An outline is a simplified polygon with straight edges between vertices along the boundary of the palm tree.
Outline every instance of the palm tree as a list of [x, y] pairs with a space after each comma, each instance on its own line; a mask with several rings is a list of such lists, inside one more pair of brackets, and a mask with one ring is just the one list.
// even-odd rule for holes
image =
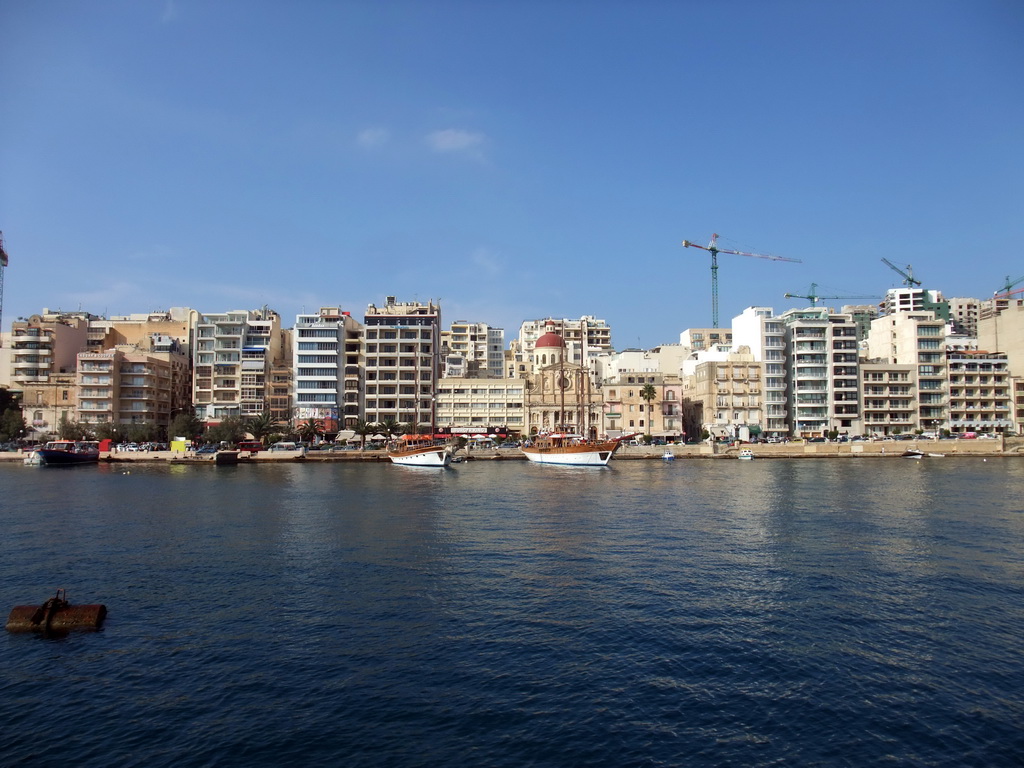
[[250, 418], [245, 421], [245, 428], [254, 438], [265, 444], [265, 438], [276, 430], [274, 420], [268, 411], [264, 411], [258, 415]]
[[648, 408], [648, 426], [647, 435], [653, 435], [654, 424], [653, 423], [653, 402], [657, 396], [657, 391], [653, 384], [648, 383], [644, 385], [640, 392], [640, 397], [647, 402]]
[[395, 435], [399, 435], [408, 431], [408, 425], [400, 425], [395, 419], [389, 418], [382, 421], [376, 425], [376, 430], [382, 434], [390, 441]]
[[322, 435], [324, 431], [324, 427], [323, 422], [315, 418], [308, 418], [296, 431], [302, 439], [307, 442], [314, 443], [318, 437]]
[[351, 427], [355, 435], [361, 438], [361, 449], [365, 450], [366, 437], [373, 434], [377, 428], [377, 424], [360, 419]]

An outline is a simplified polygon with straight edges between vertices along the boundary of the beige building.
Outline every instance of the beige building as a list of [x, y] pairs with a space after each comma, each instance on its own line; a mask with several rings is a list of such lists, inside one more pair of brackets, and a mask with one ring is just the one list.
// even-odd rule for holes
[[564, 340], [566, 351], [565, 362], [589, 367], [596, 356], [612, 352], [611, 329], [605, 320], [583, 315], [580, 319], [554, 318], [526, 321], [521, 325], [519, 337], [511, 347], [513, 354], [512, 366], [508, 371], [510, 376], [532, 373], [537, 366], [544, 365], [536, 358], [535, 349], [536, 342], [546, 333], [554, 332]]
[[567, 347], [561, 336], [553, 331], [548, 331], [535, 340], [532, 358], [534, 372], [525, 378], [524, 385], [526, 400], [526, 430], [528, 434], [567, 431], [595, 439], [601, 431], [601, 405], [587, 367], [567, 360]]
[[401, 424], [414, 423], [421, 426], [429, 426], [435, 417], [433, 410], [433, 398], [440, 371], [440, 341], [441, 307], [436, 303], [397, 302], [394, 296], [387, 296], [383, 307], [369, 306], [363, 320], [364, 388], [363, 419], [376, 424], [390, 419]]
[[948, 428], [948, 374], [946, 364], [946, 322], [930, 311], [907, 311], [881, 317], [872, 322], [868, 343], [868, 358], [914, 367], [918, 397], [916, 408], [915, 428], [925, 430]]
[[697, 364], [693, 374], [693, 386], [689, 394], [691, 402], [700, 410], [701, 428], [714, 438], [743, 439], [762, 434], [765, 425], [763, 396], [764, 364], [756, 361], [750, 352], [730, 353], [727, 360], [710, 360]]
[[957, 351], [948, 353], [949, 389], [949, 428], [955, 433], [974, 432], [999, 434], [1015, 431], [1015, 410], [1006, 354], [998, 353]]
[[732, 345], [732, 333], [731, 329], [711, 328], [691, 328], [683, 331], [680, 335], [680, 344], [695, 351], [706, 350], [721, 344]]
[[84, 425], [92, 427], [101, 424], [125, 425], [132, 424], [153, 424], [166, 428], [176, 412], [184, 410], [188, 403], [174, 384], [187, 380], [188, 360], [184, 353], [177, 351], [143, 351], [139, 345], [123, 345], [103, 352], [88, 352], [79, 354], [77, 376], [77, 406], [78, 420]]
[[[863, 414], [863, 430], [865, 434], [881, 436], [903, 434], [909, 434], [922, 428], [919, 423], [918, 412], [916, 365], [898, 364], [883, 360], [865, 360], [860, 361], [860, 392]], [[928, 424], [929, 429], [939, 427], [934, 424]]]

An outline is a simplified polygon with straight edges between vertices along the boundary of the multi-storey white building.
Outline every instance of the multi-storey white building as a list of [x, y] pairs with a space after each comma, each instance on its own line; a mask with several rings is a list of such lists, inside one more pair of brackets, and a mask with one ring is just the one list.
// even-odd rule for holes
[[264, 307], [259, 310], [237, 310], [219, 314], [194, 314], [193, 385], [193, 402], [196, 417], [212, 425], [230, 417], [253, 417], [269, 409], [269, 373], [272, 366], [282, 358], [284, 345], [279, 314]]
[[447, 350], [441, 371], [444, 377], [504, 378], [504, 330], [490, 326], [485, 323], [469, 323], [462, 320], [452, 324], [450, 330], [441, 332], [442, 346]]
[[434, 419], [433, 396], [440, 369], [440, 337], [441, 309], [439, 304], [414, 302], [400, 303], [392, 296], [388, 296], [383, 307], [369, 306], [364, 317], [363, 340], [365, 397], [362, 415], [367, 422], [376, 423], [391, 420], [404, 424], [430, 425]]
[[446, 377], [439, 384], [436, 395], [436, 426], [448, 430], [450, 434], [496, 434], [521, 433], [525, 425], [525, 381], [520, 379], [493, 379]]
[[297, 315], [293, 332], [293, 417], [298, 423], [314, 419], [322, 423], [326, 432], [335, 433], [340, 429], [353, 426], [359, 417], [359, 405], [362, 388], [361, 343], [361, 326], [350, 314], [337, 307], [323, 307], [315, 314]]
[[787, 311], [780, 318], [786, 330], [787, 354], [787, 375], [789, 387], [790, 431], [795, 436], [826, 436], [831, 432], [856, 434], [861, 431], [859, 391], [857, 328], [851, 316], [831, 312], [826, 307]]
[[763, 410], [763, 433], [768, 436], [783, 436], [789, 434], [788, 415], [789, 417], [785, 329], [781, 320], [774, 316], [773, 309], [768, 307], [750, 307], [732, 320], [732, 336], [737, 347], [745, 347], [749, 349], [755, 361], [762, 361], [764, 365]]

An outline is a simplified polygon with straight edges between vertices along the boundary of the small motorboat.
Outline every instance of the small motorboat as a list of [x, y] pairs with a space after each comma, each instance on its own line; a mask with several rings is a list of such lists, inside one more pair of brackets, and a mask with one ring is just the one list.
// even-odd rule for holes
[[749, 449], [744, 449], [739, 452], [737, 458], [740, 460], [750, 460], [754, 459], [754, 453]]
[[666, 461], [673, 461], [675, 458], [675, 456], [671, 450], [667, 448], [662, 455], [662, 459]]

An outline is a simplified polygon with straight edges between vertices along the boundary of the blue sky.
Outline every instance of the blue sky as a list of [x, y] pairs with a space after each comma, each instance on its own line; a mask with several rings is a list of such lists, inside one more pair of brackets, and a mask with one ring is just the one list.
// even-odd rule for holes
[[709, 254], [680, 244], [683, 239], [705, 243], [718, 231], [721, 247], [800, 259], [802, 264], [720, 255], [720, 324], [749, 306], [797, 307], [785, 292], [880, 296], [902, 279], [879, 261], [884, 256], [948, 296], [990, 297], [1007, 278], [1024, 276], [1024, 5], [1015, 0], [852, 2], [700, 1], [259, 2], [0, 1], [0, 104], [0, 224], [11, 260], [5, 279], [3, 325], [46, 307], [117, 315], [187, 305], [208, 313], [270, 305], [291, 325], [297, 313], [336, 304], [358, 315], [385, 297], [441, 301], [444, 318], [502, 325], [511, 339], [524, 319], [596, 315], [610, 322], [616, 348], [675, 342], [682, 329], [711, 325]]

